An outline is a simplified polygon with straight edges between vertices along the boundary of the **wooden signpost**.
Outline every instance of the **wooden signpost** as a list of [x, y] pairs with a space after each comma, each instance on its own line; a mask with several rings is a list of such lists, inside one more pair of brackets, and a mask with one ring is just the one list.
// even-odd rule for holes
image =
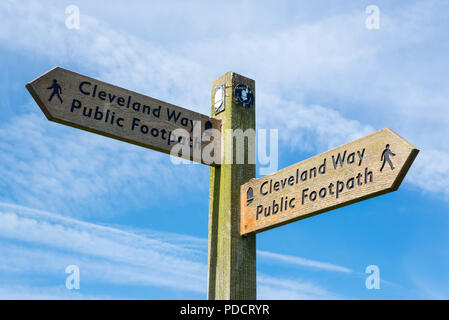
[[[141, 146], [166, 153], [170, 153], [174, 144], [181, 142], [189, 145], [190, 152], [182, 155], [179, 151], [178, 156], [199, 162], [203, 162], [202, 157], [204, 147], [211, 142], [202, 140], [202, 134], [208, 129], [221, 130], [221, 121], [144, 95], [121, 88], [74, 72], [62, 68], [56, 67], [25, 86], [49, 120]], [[217, 145], [216, 150], [220, 153], [220, 141], [214, 141]], [[176, 129], [183, 129], [184, 135], [179, 135]], [[214, 165], [218, 163], [206, 163]]]
[[258, 179], [254, 179], [241, 186], [241, 218], [240, 233], [243, 235], [254, 232], [259, 232], [347, 205], [383, 194], [397, 190], [418, 152], [416, 148], [404, 139], [389, 129], [384, 129], [370, 135], [303, 161], [272, 174]]
[[[396, 190], [402, 181], [418, 152], [415, 147], [389, 129], [384, 129], [363, 138], [303, 161], [262, 178], [255, 179], [255, 164], [248, 159], [255, 159], [254, 137], [255, 133], [255, 81], [230, 71], [212, 83], [212, 117], [207, 116], [70, 71], [56, 67], [25, 86], [49, 120], [173, 155], [173, 147], [177, 144], [188, 145], [188, 153], [174, 153], [178, 156], [210, 165], [208, 277], [208, 299], [256, 299], [256, 233], [379, 195]], [[236, 148], [233, 135], [223, 134], [233, 130], [249, 132], [244, 149], [244, 164], [236, 160]], [[204, 161], [203, 152], [210, 143], [211, 135], [218, 157], [213, 161]], [[211, 129], [222, 133], [219, 138], [211, 134]]]
[[[246, 161], [242, 164], [236, 164], [236, 152], [224, 153], [224, 160], [222, 166], [210, 168], [209, 228], [208, 277], [208, 298], [221, 300], [226, 299], [236, 300], [247, 299], [256, 299], [256, 235], [251, 235], [244, 237], [240, 237], [240, 198], [240, 186], [250, 179], [255, 177], [255, 165]], [[232, 72], [229, 72], [213, 82], [212, 87], [212, 115], [218, 110], [217, 118], [222, 119], [223, 131], [239, 129], [245, 131], [252, 128], [255, 134], [255, 103], [254, 99], [255, 81]], [[255, 148], [246, 147], [244, 153], [244, 159], [249, 159], [254, 157]], [[236, 149], [232, 136], [222, 134], [223, 145], [231, 144]], [[224, 95], [224, 108], [216, 105], [216, 94]], [[224, 92], [220, 94], [218, 88], [224, 88]], [[246, 100], [242, 100], [244, 91]], [[246, 94], [246, 88], [251, 94]], [[245, 90], [238, 90], [245, 87]]]

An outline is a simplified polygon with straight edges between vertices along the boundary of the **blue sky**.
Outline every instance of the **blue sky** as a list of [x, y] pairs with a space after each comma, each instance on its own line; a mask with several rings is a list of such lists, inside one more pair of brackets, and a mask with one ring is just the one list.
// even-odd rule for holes
[[[89, 298], [202, 299], [206, 298], [209, 171], [205, 165], [174, 165], [166, 155], [47, 121], [24, 85], [56, 65], [209, 115], [211, 82], [231, 70], [256, 80], [257, 128], [279, 129], [279, 169], [385, 127], [393, 129], [421, 150], [399, 191], [261, 233], [257, 237], [258, 299], [449, 299], [449, 201], [449, 119], [448, 106], [449, 4], [444, 1], [283, 1], [171, 2], [133, 1], [0, 1], [1, 112], [0, 124], [0, 298]], [[365, 267], [376, 264], [380, 269], [381, 289], [367, 290]], [[75, 3], [81, 12], [79, 30], [67, 30], [65, 7]], [[68, 290], [65, 286], [67, 265], [80, 266], [80, 290]], [[377, 5], [380, 10], [380, 29], [371, 31], [365, 27], [367, 5]]]

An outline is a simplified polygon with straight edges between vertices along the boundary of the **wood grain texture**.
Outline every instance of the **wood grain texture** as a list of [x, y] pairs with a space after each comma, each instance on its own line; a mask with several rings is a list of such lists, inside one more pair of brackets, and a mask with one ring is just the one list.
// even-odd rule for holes
[[[241, 186], [241, 220], [240, 231], [242, 235], [264, 231], [282, 225], [373, 197], [397, 190], [419, 151], [411, 144], [390, 129], [383, 129], [372, 134], [303, 161], [272, 174], [258, 179], [253, 179]], [[247, 191], [252, 188], [253, 197]]]
[[[240, 186], [255, 176], [255, 164], [236, 164], [235, 159], [231, 161], [231, 152], [224, 154], [225, 160], [221, 167], [210, 167], [209, 230], [208, 261], [208, 299], [224, 300], [256, 299], [256, 234], [245, 237], [240, 237]], [[255, 95], [255, 82], [249, 79], [232, 72], [229, 72], [212, 83], [212, 114], [214, 114], [215, 88], [225, 83], [226, 98], [225, 110], [216, 116], [222, 120], [223, 131], [230, 129], [255, 129], [255, 104], [248, 108], [237, 104], [234, 95], [234, 89], [239, 84], [247, 84]], [[223, 135], [223, 146], [233, 137]], [[255, 148], [246, 148], [245, 153], [254, 152]]]
[[[202, 151], [209, 142], [201, 141], [201, 134], [206, 130], [206, 126], [221, 131], [221, 121], [217, 119], [134, 92], [58, 67], [56, 67], [26, 85], [28, 90], [48, 119], [52, 121], [112, 138], [170, 154], [171, 148], [180, 140], [187, 144], [190, 151], [188, 155], [175, 154], [187, 159], [202, 162]], [[180, 128], [186, 130], [188, 137], [177, 136], [173, 131]], [[217, 149], [220, 153], [220, 145], [218, 141]], [[60, 92], [54, 94], [59, 86]]]

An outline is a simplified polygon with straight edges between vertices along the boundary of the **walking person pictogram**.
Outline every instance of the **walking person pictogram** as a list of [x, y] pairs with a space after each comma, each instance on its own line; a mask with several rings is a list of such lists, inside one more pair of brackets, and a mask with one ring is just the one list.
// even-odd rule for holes
[[61, 93], [62, 95], [62, 89], [60, 85], [58, 84], [56, 79], [54, 79], [52, 85], [46, 89], [50, 90], [53, 89], [53, 91], [50, 96], [49, 100], [50, 102], [55, 95], [56, 95], [61, 102], [62, 105], [63, 101], [60, 95]]
[[395, 169], [391, 161], [390, 156], [395, 156], [395, 154], [391, 151], [390, 146], [391, 145], [387, 144], [385, 149], [382, 154], [381, 159], [382, 162], [383, 160], [383, 163], [380, 170], [382, 172], [383, 169], [387, 161], [390, 166], [391, 170], [393, 170]]

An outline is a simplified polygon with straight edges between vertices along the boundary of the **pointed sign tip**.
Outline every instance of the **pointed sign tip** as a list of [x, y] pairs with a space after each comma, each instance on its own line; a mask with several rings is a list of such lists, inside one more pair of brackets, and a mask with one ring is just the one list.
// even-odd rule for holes
[[391, 188], [392, 191], [397, 191], [409, 170], [412, 164], [416, 158], [419, 152], [419, 150], [415, 148], [411, 149], [410, 153], [404, 164], [401, 169], [396, 178], [393, 182]]

